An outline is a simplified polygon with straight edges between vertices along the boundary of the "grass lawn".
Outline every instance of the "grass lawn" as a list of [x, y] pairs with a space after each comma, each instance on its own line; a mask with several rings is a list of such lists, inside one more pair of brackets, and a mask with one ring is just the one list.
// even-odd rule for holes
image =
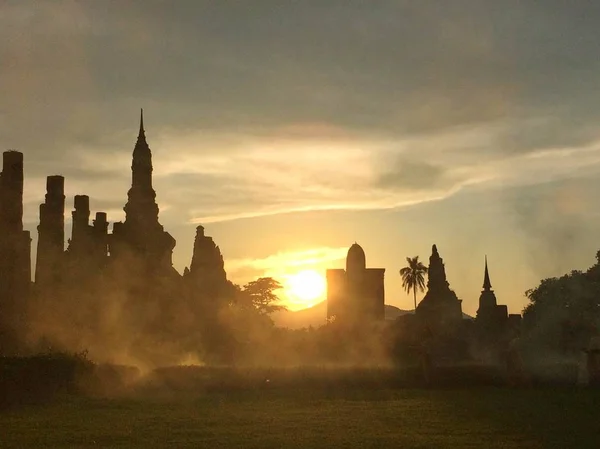
[[25, 407], [0, 413], [0, 448], [82, 448], [86, 447], [147, 448], [165, 447], [174, 448], [305, 448], [309, 447], [414, 448], [600, 448], [600, 391], [576, 389], [518, 389], [486, 388], [447, 390], [408, 389], [354, 390], [286, 388], [207, 393], [193, 397], [189, 394], [159, 398], [98, 399], [68, 398], [50, 405]]

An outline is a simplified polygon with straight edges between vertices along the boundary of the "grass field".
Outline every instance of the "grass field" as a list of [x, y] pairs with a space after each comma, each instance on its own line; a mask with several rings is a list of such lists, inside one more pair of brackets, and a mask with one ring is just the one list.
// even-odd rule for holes
[[600, 448], [600, 391], [577, 389], [528, 389], [486, 388], [443, 390], [411, 389], [349, 389], [266, 388], [249, 390], [210, 392], [194, 396], [184, 392], [166, 397], [115, 399], [64, 398], [50, 405], [27, 406], [0, 413], [0, 448], [83, 448], [87, 447], [144, 448], [168, 447], [173, 448], [306, 448], [310, 447], [413, 448]]

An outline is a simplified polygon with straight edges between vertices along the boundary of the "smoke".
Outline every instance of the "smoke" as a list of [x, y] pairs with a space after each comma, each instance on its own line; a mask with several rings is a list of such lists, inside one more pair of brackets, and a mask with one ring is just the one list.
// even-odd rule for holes
[[574, 182], [567, 181], [557, 184], [549, 184], [543, 185], [539, 188], [530, 188], [529, 192], [519, 192], [517, 196], [511, 196], [508, 201], [517, 227], [523, 233], [525, 249], [524, 254], [529, 260], [529, 264], [533, 272], [542, 277], [547, 277], [550, 273], [555, 275], [569, 271], [580, 262], [581, 254], [589, 253], [591, 229], [589, 229], [589, 218], [588, 213], [590, 204], [579, 185]]
[[24, 338], [31, 352], [64, 351], [74, 353], [87, 352], [90, 359], [97, 363], [133, 366], [145, 374], [159, 367], [178, 366], [298, 367], [304, 366], [392, 366], [382, 325], [368, 324], [349, 330], [335, 322], [321, 327], [294, 330], [276, 327], [271, 318], [248, 302], [241, 289], [231, 284], [219, 295], [208, 295], [179, 275], [157, 279], [131, 277], [132, 268], [118, 275], [119, 268], [90, 276], [66, 276], [66, 279], [77, 279], [77, 282], [63, 282], [45, 290], [37, 286], [27, 304], [27, 327], [24, 331]]

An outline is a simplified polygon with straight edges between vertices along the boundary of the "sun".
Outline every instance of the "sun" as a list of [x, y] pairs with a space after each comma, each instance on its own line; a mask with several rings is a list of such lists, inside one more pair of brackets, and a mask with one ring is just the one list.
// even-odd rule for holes
[[326, 283], [324, 278], [321, 274], [314, 270], [304, 270], [289, 276], [287, 282], [288, 286], [288, 290], [292, 296], [298, 299], [308, 307], [312, 302], [321, 297], [325, 293], [326, 287]]

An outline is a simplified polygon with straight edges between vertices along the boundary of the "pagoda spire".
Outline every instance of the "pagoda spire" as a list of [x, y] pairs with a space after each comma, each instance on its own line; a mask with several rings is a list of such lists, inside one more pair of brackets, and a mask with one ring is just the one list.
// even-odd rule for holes
[[139, 132], [133, 153], [132, 169], [133, 173], [133, 186], [142, 187], [148, 189], [152, 189], [152, 181], [151, 177], [152, 169], [152, 156], [151, 151], [146, 140], [143, 118], [143, 108], [140, 111], [140, 123]]
[[140, 147], [140, 146], [145, 150], [149, 150], [146, 140], [144, 124], [143, 115], [143, 110], [141, 107], [140, 112], [140, 121], [139, 130], [138, 134], [136, 147]]
[[140, 121], [139, 136], [145, 135], [145, 133], [143, 121], [143, 108], [141, 108], [140, 111]]
[[143, 118], [143, 108], [140, 111], [140, 123], [139, 132], [132, 156], [132, 182], [131, 187], [128, 193], [128, 201], [125, 207], [126, 217], [126, 222], [144, 223], [146, 227], [149, 223], [158, 224], [158, 207], [155, 200], [156, 194], [152, 186], [152, 174], [153, 170], [152, 161], [152, 154], [146, 139]]
[[492, 288], [489, 275], [487, 260], [487, 254], [485, 257], [485, 263], [484, 280], [483, 287], [484, 291], [491, 291]]

